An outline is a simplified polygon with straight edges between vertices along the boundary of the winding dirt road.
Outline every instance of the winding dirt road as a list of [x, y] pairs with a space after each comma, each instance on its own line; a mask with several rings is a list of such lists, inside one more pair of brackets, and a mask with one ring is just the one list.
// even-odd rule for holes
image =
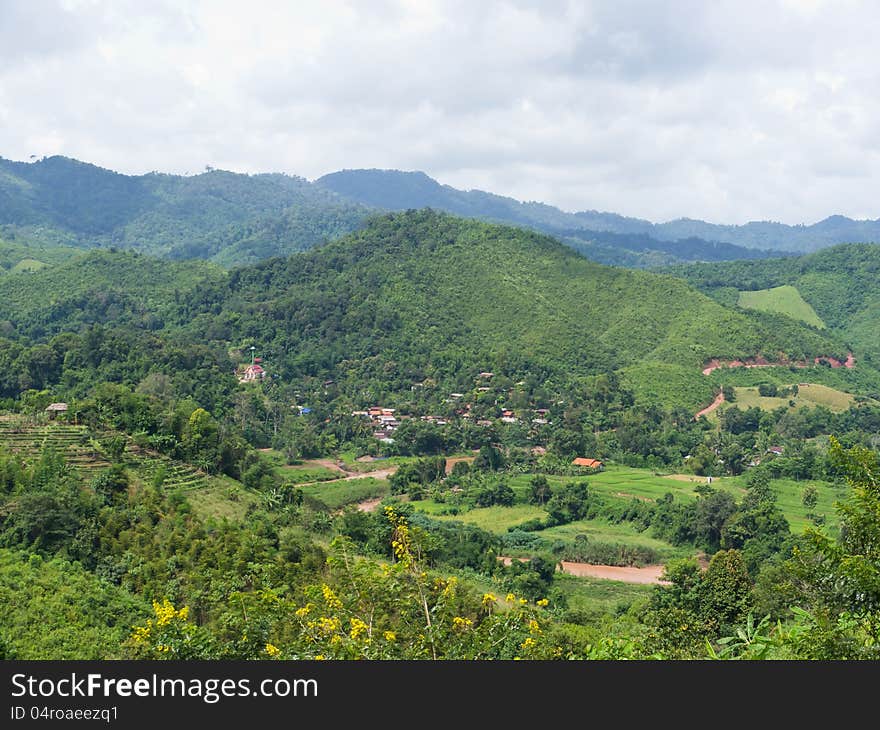
[[706, 415], [710, 413], [719, 407], [725, 400], [724, 396], [723, 392], [719, 392], [713, 401], [710, 405], [697, 412], [694, 417], [694, 420], [698, 420], [701, 416]]

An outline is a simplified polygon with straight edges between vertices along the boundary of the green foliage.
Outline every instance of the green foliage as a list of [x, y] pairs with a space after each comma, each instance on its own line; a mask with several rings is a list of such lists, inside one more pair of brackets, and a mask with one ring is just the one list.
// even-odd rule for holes
[[742, 291], [753, 291], [785, 286], [795, 288], [802, 299], [828, 327], [830, 331], [845, 339], [861, 358], [857, 367], [864, 365], [863, 358], [867, 357], [876, 363], [880, 360], [880, 338], [877, 323], [880, 312], [880, 297], [876, 285], [880, 264], [880, 246], [868, 244], [848, 244], [829, 248], [807, 256], [760, 261], [699, 264], [674, 269], [675, 274], [683, 277], [699, 289], [714, 297], [732, 287]]
[[5, 647], [6, 659], [33, 660], [89, 660], [123, 658], [122, 644], [136, 622], [147, 614], [147, 605], [140, 599], [96, 576], [77, 564], [58, 559], [42, 559], [36, 555], [3, 549], [0, 553], [0, 602], [4, 607], [0, 642]]

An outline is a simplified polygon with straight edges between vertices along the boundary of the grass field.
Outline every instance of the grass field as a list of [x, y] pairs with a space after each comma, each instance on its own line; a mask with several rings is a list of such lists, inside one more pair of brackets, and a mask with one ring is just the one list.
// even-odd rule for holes
[[551, 541], [558, 540], [570, 543], [574, 541], [577, 535], [585, 535], [590, 542], [614, 543], [638, 546], [654, 549], [661, 555], [663, 560], [691, 555], [695, 552], [691, 547], [677, 548], [661, 540], [651, 537], [649, 531], [639, 532], [628, 522], [615, 524], [602, 520], [582, 520], [538, 531], [534, 534]]
[[337, 509], [345, 505], [376, 497], [382, 497], [388, 494], [390, 489], [388, 481], [368, 477], [360, 479], [342, 480], [309, 485], [301, 488], [304, 494], [319, 501], [329, 509]]
[[514, 527], [532, 519], [546, 517], [546, 511], [539, 507], [525, 504], [517, 504], [510, 507], [497, 506], [478, 508], [456, 515], [441, 514], [449, 505], [435, 503], [431, 499], [411, 502], [414, 508], [441, 520], [459, 521], [474, 525], [482, 529], [498, 534], [507, 532], [509, 527]]
[[804, 300], [797, 289], [790, 285], [783, 285], [775, 288], [751, 291], [743, 291], [739, 293], [738, 303], [739, 307], [783, 314], [818, 328], [825, 328], [825, 324], [817, 314], [809, 303]]
[[578, 577], [557, 573], [554, 580], [554, 587], [566, 597], [568, 610], [591, 613], [614, 613], [619, 609], [628, 608], [633, 602], [648, 598], [654, 589], [651, 585], [629, 583], [586, 577]]
[[39, 271], [40, 269], [45, 268], [47, 264], [38, 260], [29, 258], [25, 258], [18, 262], [10, 269], [10, 273], [15, 273]]
[[794, 410], [819, 406], [823, 406], [836, 413], [845, 411], [854, 403], [855, 395], [820, 384], [799, 384], [797, 395], [785, 397], [768, 397], [760, 395], [757, 387], [738, 387], [734, 388], [736, 399], [731, 402], [722, 403], [719, 408], [706, 416], [710, 420], [717, 420], [719, 412], [735, 406], [742, 410], [752, 407], [756, 407], [769, 411], [782, 407]]
[[[706, 478], [689, 475], [667, 476], [655, 474], [651, 470], [612, 465], [608, 465], [605, 471], [586, 477], [570, 477], [546, 476], [552, 488], [559, 487], [570, 481], [585, 479], [593, 490], [608, 497], [627, 500], [634, 497], [649, 500], [656, 500], [668, 492], [672, 493], [676, 499], [694, 499], [697, 495], [693, 488], [706, 482]], [[529, 489], [529, 484], [533, 475], [514, 476], [509, 483], [520, 499], [524, 499]], [[713, 486], [720, 487], [730, 482], [727, 478], [713, 478]]]
[[336, 480], [340, 478], [340, 473], [321, 466], [284, 466], [276, 467], [276, 473], [280, 475], [285, 481], [295, 484], [304, 484], [323, 481]]
[[259, 503], [259, 497], [245, 489], [241, 483], [233, 479], [225, 477], [212, 477], [208, 479], [208, 486], [186, 492], [186, 498], [198, 516], [204, 518], [239, 520], [243, 519], [248, 509], [251, 505]]

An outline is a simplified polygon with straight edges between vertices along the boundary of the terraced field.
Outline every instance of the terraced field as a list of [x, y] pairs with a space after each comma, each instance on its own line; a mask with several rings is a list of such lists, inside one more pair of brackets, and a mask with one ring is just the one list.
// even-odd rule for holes
[[135, 465], [138, 473], [144, 481], [161, 487], [166, 490], [182, 490], [189, 491], [209, 487], [209, 476], [204, 472], [189, 464], [174, 460], [166, 456], [151, 452], [145, 452], [130, 445], [126, 450], [129, 461]]
[[0, 445], [11, 452], [22, 454], [29, 458], [37, 458], [46, 446], [51, 447], [62, 456], [67, 464], [85, 472], [108, 467], [110, 463], [100, 449], [85, 426], [62, 423], [53, 423], [38, 425], [26, 424], [15, 419], [3, 417], [0, 421]]

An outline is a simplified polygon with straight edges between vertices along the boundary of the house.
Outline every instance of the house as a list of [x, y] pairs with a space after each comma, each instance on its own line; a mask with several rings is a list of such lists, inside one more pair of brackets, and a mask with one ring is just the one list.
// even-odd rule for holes
[[491, 372], [484, 371], [479, 373], [479, 378], [487, 379], [491, 379], [495, 373]]
[[245, 368], [243, 375], [239, 378], [240, 382], [249, 382], [261, 380], [265, 377], [266, 373], [264, 369], [260, 364], [252, 363]]
[[586, 468], [600, 470], [603, 468], [603, 463], [598, 460], [590, 458], [579, 457], [574, 459], [571, 463], [574, 466], [584, 467]]
[[767, 449], [767, 453], [771, 453], [775, 455], [782, 455], [784, 449], [780, 446], [772, 446]]
[[68, 409], [68, 404], [63, 402], [58, 402], [48, 405], [45, 410], [48, 414], [50, 419], [54, 419], [58, 415], [62, 413], [66, 413]]

